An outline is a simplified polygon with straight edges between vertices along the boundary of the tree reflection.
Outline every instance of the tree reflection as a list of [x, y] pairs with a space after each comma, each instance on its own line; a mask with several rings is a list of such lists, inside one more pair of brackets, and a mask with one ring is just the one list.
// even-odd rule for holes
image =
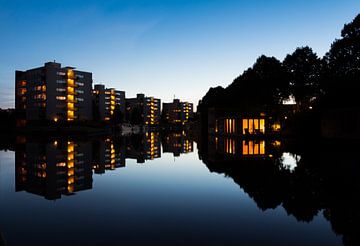
[[[358, 196], [360, 189], [359, 169], [356, 155], [357, 151], [355, 143], [324, 143], [319, 140], [299, 143], [295, 144], [282, 139], [281, 144], [276, 140], [266, 139], [266, 158], [260, 155], [249, 158], [240, 154], [234, 159], [215, 144], [224, 141], [219, 136], [215, 142], [211, 140], [211, 135], [202, 140], [199, 151], [200, 158], [211, 172], [222, 173], [230, 177], [253, 199], [261, 210], [273, 209], [279, 206], [283, 207], [289, 215], [294, 216], [298, 221], [311, 222], [319, 212], [323, 212], [326, 219], [330, 221], [333, 231], [343, 236], [343, 242], [347, 245], [359, 245], [360, 228], [359, 224], [360, 218]], [[284, 167], [283, 152], [293, 153], [297, 160], [297, 165], [292, 169]]]

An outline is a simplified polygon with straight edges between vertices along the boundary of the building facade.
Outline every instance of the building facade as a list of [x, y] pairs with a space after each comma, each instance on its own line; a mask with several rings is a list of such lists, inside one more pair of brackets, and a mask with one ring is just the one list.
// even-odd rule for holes
[[[262, 135], [274, 133], [273, 127], [278, 125], [274, 123], [270, 123], [269, 117], [263, 112], [240, 112], [232, 110], [218, 109], [212, 108], [208, 110], [208, 133], [218, 135], [248, 136]], [[276, 129], [277, 132], [280, 129]]]
[[83, 121], [92, 120], [92, 73], [74, 70], [76, 69], [72, 67], [61, 67], [61, 63], [51, 62], [46, 62], [43, 67], [36, 68], [24, 71], [16, 71], [15, 76], [15, 105], [18, 116], [18, 125], [23, 125], [28, 121], [33, 121], [50, 120], [55, 122], [62, 121]]
[[[112, 119], [116, 115], [120, 112], [123, 118], [125, 114], [125, 92], [116, 90], [113, 88], [105, 88], [105, 86], [101, 84], [94, 85], [93, 95], [94, 111], [94, 120], [101, 120], [108, 121]], [[121, 116], [116, 116], [119, 117]]]
[[191, 103], [186, 102], [182, 102], [178, 99], [174, 99], [173, 102], [169, 103], [163, 103], [162, 108], [162, 118], [166, 123], [173, 124], [184, 124], [188, 122], [193, 116], [193, 104]]
[[137, 94], [137, 97], [135, 98], [126, 99], [126, 120], [132, 124], [146, 125], [150, 126], [154, 126], [159, 125], [160, 121], [161, 107], [161, 100], [153, 97], [147, 97], [143, 94]]

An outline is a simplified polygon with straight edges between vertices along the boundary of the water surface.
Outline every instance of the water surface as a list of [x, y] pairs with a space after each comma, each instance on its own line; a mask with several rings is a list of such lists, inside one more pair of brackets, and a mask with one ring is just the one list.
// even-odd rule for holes
[[[335, 233], [328, 218], [325, 218], [323, 206], [319, 206], [317, 213], [299, 218], [290, 205], [284, 204], [290, 190], [282, 190], [297, 169], [295, 161], [300, 158], [291, 159], [288, 153], [279, 155], [286, 165], [272, 164], [271, 171], [256, 172], [236, 158], [227, 162], [224, 156], [218, 162], [208, 156], [215, 153], [204, 154], [204, 143], [197, 144], [181, 135], [160, 136], [150, 134], [125, 140], [107, 139], [85, 140], [63, 139], [43, 141], [27, 140], [16, 146], [16, 151], [0, 151], [0, 228], [7, 245], [116, 245], [120, 244], [189, 245], [193, 244], [220, 245], [306, 245], [343, 245], [342, 235]], [[252, 180], [281, 180], [276, 191], [264, 189], [262, 182], [252, 182]], [[75, 162], [74, 173], [68, 168], [69, 148], [72, 143], [75, 147]], [[62, 174], [60, 165], [62, 157], [66, 165], [66, 173]], [[306, 212], [311, 205], [302, 202], [298, 203]], [[259, 155], [260, 162], [264, 165], [265, 157]], [[54, 171], [57, 164], [59, 168]]]

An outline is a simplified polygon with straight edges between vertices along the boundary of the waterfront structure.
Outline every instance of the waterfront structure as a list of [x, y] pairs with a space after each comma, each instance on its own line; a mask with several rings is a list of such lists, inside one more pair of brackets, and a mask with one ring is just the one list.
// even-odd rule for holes
[[232, 110], [218, 109], [212, 108], [208, 110], [208, 131], [210, 134], [223, 135], [263, 135], [268, 133], [269, 127], [267, 120], [266, 114], [263, 112], [254, 112], [250, 113], [240, 112]]
[[46, 62], [44, 66], [24, 71], [16, 71], [15, 76], [15, 106], [18, 118], [17, 121], [18, 126], [24, 125], [29, 121], [37, 121], [50, 120], [55, 122], [62, 121], [83, 121], [92, 120], [92, 105], [91, 101], [92, 89], [92, 73], [75, 70], [75, 67], [61, 67], [61, 63], [51, 62]]
[[147, 97], [143, 94], [137, 94], [137, 98], [130, 98], [125, 99], [126, 103], [126, 119], [129, 123], [134, 124], [141, 125], [154, 126], [159, 125], [160, 121], [161, 104], [161, 100], [153, 97]]
[[256, 136], [267, 135], [280, 134], [287, 121], [296, 113], [296, 105], [290, 104], [280, 104], [269, 107], [264, 106], [255, 108], [247, 109], [217, 108], [209, 108], [204, 116], [206, 117], [207, 125], [207, 131], [209, 134], [238, 136]]
[[94, 115], [94, 120], [99, 120], [108, 121], [114, 118], [115, 116], [120, 117], [119, 112], [124, 118], [125, 110], [125, 92], [117, 90], [113, 88], [105, 88], [105, 86], [101, 84], [94, 85], [93, 93]]
[[193, 104], [191, 103], [186, 102], [182, 102], [178, 99], [174, 99], [173, 102], [169, 103], [163, 103], [162, 108], [162, 118], [166, 123], [171, 124], [184, 124], [188, 122], [193, 116]]

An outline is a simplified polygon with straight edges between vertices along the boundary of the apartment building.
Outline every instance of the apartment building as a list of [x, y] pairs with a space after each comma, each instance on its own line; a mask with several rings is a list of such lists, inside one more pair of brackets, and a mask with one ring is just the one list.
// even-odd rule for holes
[[92, 120], [92, 73], [77, 70], [73, 67], [62, 67], [60, 63], [52, 62], [46, 62], [44, 66], [24, 71], [15, 71], [15, 105], [18, 117], [17, 125], [24, 125], [29, 121], [37, 121], [50, 120], [55, 122], [62, 121], [83, 121]]
[[137, 98], [132, 98], [126, 99], [126, 117], [127, 121], [133, 124], [145, 125], [152, 126], [158, 125], [160, 122], [161, 106], [161, 100], [153, 97], [147, 97], [143, 94], [137, 94]]
[[182, 102], [178, 99], [174, 99], [173, 102], [169, 103], [163, 103], [162, 108], [162, 118], [166, 123], [173, 124], [184, 124], [188, 122], [193, 116], [193, 104], [191, 103], [186, 102]]
[[97, 120], [110, 121], [119, 111], [124, 118], [125, 115], [125, 92], [117, 90], [113, 88], [105, 88], [105, 86], [101, 84], [96, 84], [93, 91], [94, 113], [94, 119]]

